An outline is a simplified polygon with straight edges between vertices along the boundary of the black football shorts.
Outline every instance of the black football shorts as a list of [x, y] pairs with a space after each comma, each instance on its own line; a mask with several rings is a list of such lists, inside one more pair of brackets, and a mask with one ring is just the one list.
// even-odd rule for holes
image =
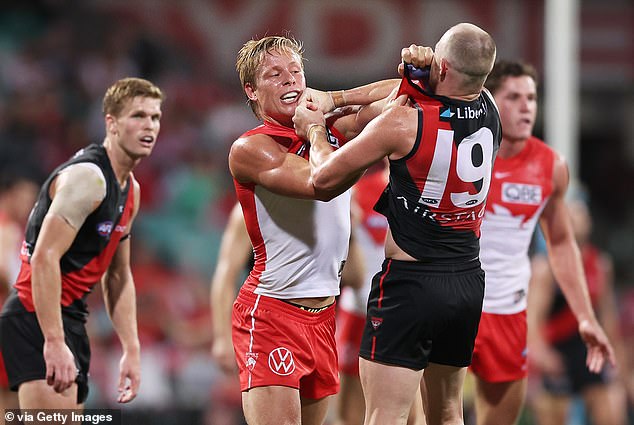
[[461, 264], [435, 264], [385, 259], [381, 271], [374, 276], [368, 302], [366, 322], [359, 356], [365, 359], [419, 370], [425, 368], [429, 362], [459, 367], [470, 365], [481, 314], [484, 291], [484, 273], [477, 259]]

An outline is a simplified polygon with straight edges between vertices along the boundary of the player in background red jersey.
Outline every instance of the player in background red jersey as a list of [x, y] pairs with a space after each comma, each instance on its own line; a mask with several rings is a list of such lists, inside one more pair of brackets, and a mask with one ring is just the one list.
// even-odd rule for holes
[[486, 283], [482, 317], [475, 347], [471, 369], [475, 376], [475, 406], [478, 425], [500, 425], [516, 423], [525, 400], [527, 379], [527, 329], [526, 308], [530, 274], [528, 250], [533, 231], [538, 221], [546, 237], [550, 260], [553, 270], [578, 322], [579, 331], [588, 348], [587, 365], [592, 372], [598, 373], [606, 361], [614, 364], [614, 355], [612, 347], [596, 318], [589, 298], [580, 255], [574, 236], [564, 198], [568, 185], [568, 170], [564, 159], [532, 134], [537, 112], [536, 74], [531, 67], [518, 63], [499, 61], [485, 82], [498, 104], [503, 128], [503, 139], [493, 171], [492, 181], [482, 227], [480, 258], [486, 274]]

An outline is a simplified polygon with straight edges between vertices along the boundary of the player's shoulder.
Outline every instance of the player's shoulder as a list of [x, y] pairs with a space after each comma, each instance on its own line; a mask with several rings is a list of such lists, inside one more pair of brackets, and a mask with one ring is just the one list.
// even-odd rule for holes
[[230, 149], [228, 157], [229, 167], [233, 176], [239, 181], [243, 182], [252, 181], [257, 170], [271, 166], [271, 164], [278, 164], [282, 161], [282, 157], [288, 152], [271, 136], [266, 134], [253, 134], [246, 136], [242, 136], [233, 143]]
[[273, 137], [267, 134], [261, 133], [246, 134], [246, 133], [234, 141], [230, 149], [230, 155], [239, 155], [246, 154], [251, 155], [255, 154], [258, 155], [264, 153], [270, 149], [274, 149], [279, 150], [279, 148]]
[[57, 186], [66, 185], [75, 185], [80, 184], [85, 187], [91, 187], [98, 192], [104, 191], [107, 183], [103, 169], [97, 163], [86, 161], [88, 162], [79, 162], [71, 164], [61, 169], [57, 176], [55, 178]]

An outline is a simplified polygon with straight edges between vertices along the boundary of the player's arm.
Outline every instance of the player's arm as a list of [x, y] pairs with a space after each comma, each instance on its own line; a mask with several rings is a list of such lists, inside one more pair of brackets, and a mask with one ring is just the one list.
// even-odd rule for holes
[[[328, 195], [325, 199], [329, 199], [350, 187], [368, 166], [387, 156], [402, 157], [408, 153], [416, 136], [416, 129], [409, 126], [406, 117], [412, 118], [412, 108], [403, 107], [407, 102], [407, 96], [403, 95], [397, 97], [398, 87], [392, 85], [392, 91], [387, 97], [360, 110], [352, 116], [340, 118], [335, 125], [343, 129], [348, 136], [358, 134], [352, 142], [334, 152], [328, 147], [323, 113], [309, 102], [297, 107], [293, 120], [297, 134], [311, 142], [310, 160], [312, 183], [316, 191]], [[413, 45], [402, 50], [401, 55], [403, 62], [421, 66], [428, 66], [433, 58], [433, 50], [425, 47]], [[402, 73], [402, 64], [398, 70]]]
[[[118, 402], [127, 403], [136, 397], [140, 383], [140, 344], [138, 336], [136, 305], [136, 293], [130, 263], [130, 238], [125, 238], [119, 242], [111, 263], [102, 279], [102, 288], [105, 305], [108, 313], [121, 344], [123, 353], [119, 365]], [[134, 208], [131, 220], [125, 230], [126, 234], [130, 234], [132, 223], [138, 212], [140, 201], [140, 188], [138, 183], [133, 177], [132, 182], [134, 186]]]
[[[334, 102], [335, 108], [350, 105], [363, 105], [355, 113], [344, 116], [335, 121], [334, 126], [349, 140], [358, 135], [369, 122], [383, 112], [389, 101], [395, 98], [399, 87], [400, 79], [390, 79], [381, 81], [353, 89], [329, 92], [330, 97], [339, 100]], [[398, 66], [398, 72], [402, 77], [404, 70], [404, 64], [411, 64], [417, 67], [422, 68], [431, 65], [433, 58], [433, 50], [428, 47], [413, 44], [401, 50], [401, 61]], [[324, 113], [329, 110], [320, 108]]]
[[543, 328], [546, 323], [549, 309], [553, 302], [555, 283], [546, 254], [536, 254], [531, 259], [531, 277], [529, 285], [527, 315], [527, 331], [529, 350], [531, 363], [543, 373], [554, 375], [561, 374], [564, 370], [563, 363], [561, 357], [549, 344], [543, 336]]
[[356, 199], [358, 192], [357, 188], [353, 188], [352, 193], [350, 212], [351, 218], [351, 224], [352, 230], [349, 245], [348, 255], [345, 264], [341, 278], [341, 286], [348, 286], [357, 289], [363, 287], [366, 270], [366, 263], [361, 246], [358, 240], [355, 236], [355, 229], [361, 225], [362, 215], [362, 211]]
[[232, 340], [231, 323], [232, 307], [236, 294], [236, 283], [252, 252], [252, 246], [246, 228], [242, 212], [241, 206], [237, 203], [232, 210], [226, 227], [222, 237], [217, 263], [211, 282], [211, 304], [213, 335], [212, 356], [226, 373], [236, 370], [236, 363]]
[[[305, 95], [306, 100], [315, 103], [323, 113], [328, 113], [335, 109], [350, 105], [369, 105], [378, 101], [384, 101], [399, 84], [401, 80], [397, 78], [384, 80], [345, 90], [331, 91], [324, 92], [314, 89], [308, 88]], [[412, 44], [401, 50], [401, 61], [398, 65], [398, 72], [402, 77], [404, 70], [404, 64], [411, 64], [417, 67], [422, 68], [428, 66], [432, 63], [434, 53], [432, 49], [428, 47]], [[375, 116], [383, 110], [380, 108]]]
[[65, 342], [61, 310], [61, 298], [62, 286], [60, 260], [70, 247], [87, 216], [94, 211], [105, 196], [105, 180], [100, 170], [93, 166], [85, 164], [75, 164], [62, 171], [55, 179], [51, 185], [49, 194], [52, 199], [52, 203], [43, 221], [36, 245], [30, 261], [32, 273], [32, 292], [35, 312], [44, 337], [43, 355], [46, 366], [46, 375], [47, 383], [52, 386], [56, 392], [62, 392], [71, 386], [77, 376], [77, 368], [72, 353]]
[[[317, 193], [326, 194], [325, 200], [330, 199], [346, 190], [354, 184], [360, 174], [371, 165], [387, 156], [394, 156], [398, 158], [406, 155], [413, 145], [416, 135], [416, 127], [409, 124], [417, 121], [414, 116], [417, 112], [412, 108], [400, 106], [396, 102], [394, 107], [390, 107], [369, 123], [355, 139], [334, 152], [329, 146], [324, 125], [323, 113], [299, 105], [293, 118], [297, 134], [311, 142], [310, 154], [311, 182]], [[402, 95], [399, 100], [404, 103], [406, 99]]]
[[588, 349], [587, 364], [590, 371], [597, 373], [601, 370], [606, 359], [615, 364], [613, 349], [604, 332], [598, 323], [591, 304], [580, 253], [576, 242], [564, 197], [568, 184], [568, 169], [564, 160], [559, 157], [555, 163], [553, 178], [553, 193], [540, 218], [540, 224], [546, 239], [551, 267], [554, 275], [562, 290], [567, 301], [579, 324], [579, 331]]
[[367, 105], [385, 98], [389, 95], [394, 88], [397, 87], [400, 81], [399, 79], [387, 79], [349, 89], [333, 91], [322, 91], [310, 88], [307, 88], [304, 96], [306, 100], [316, 104], [323, 113], [327, 113], [336, 109], [352, 105]]
[[370, 121], [382, 113], [386, 108], [389, 102], [394, 99], [398, 91], [399, 86], [394, 86], [391, 92], [385, 96], [369, 104], [357, 107], [353, 112], [333, 119], [328, 119], [328, 124], [333, 126], [343, 134], [347, 141], [357, 136]]

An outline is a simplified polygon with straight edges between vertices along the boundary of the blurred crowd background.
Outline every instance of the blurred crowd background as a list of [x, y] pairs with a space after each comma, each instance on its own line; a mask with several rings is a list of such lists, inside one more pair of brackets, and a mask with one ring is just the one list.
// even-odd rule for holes
[[[241, 423], [239, 391], [234, 378], [223, 376], [210, 358], [211, 333], [208, 288], [224, 225], [235, 198], [227, 163], [228, 148], [236, 137], [257, 124], [245, 101], [234, 66], [237, 51], [246, 40], [266, 35], [289, 34], [304, 41], [307, 82], [320, 89], [339, 89], [395, 76], [401, 48], [412, 43], [432, 45], [447, 28], [461, 20], [476, 23], [492, 34], [498, 44], [498, 58], [527, 60], [543, 71], [544, 42], [543, 0], [426, 0], [298, 0], [3, 0], [0, 9], [0, 171], [28, 173], [38, 180], [84, 145], [104, 139], [101, 100], [106, 88], [122, 76], [140, 76], [151, 80], [166, 92], [161, 133], [153, 154], [134, 172], [142, 187], [142, 208], [133, 233], [133, 271], [137, 285], [140, 335], [143, 355], [143, 384], [138, 400], [123, 409], [130, 415], [137, 415], [134, 423], [219, 424]], [[634, 91], [634, 3], [628, 0], [584, 0], [580, 2], [580, 98], [579, 181], [585, 191], [595, 223], [594, 242], [613, 256], [622, 332], [634, 342]], [[93, 351], [91, 392], [87, 407], [114, 407], [119, 349], [99, 294], [88, 297], [92, 308], [89, 322]], [[558, 117], [540, 115], [535, 134], [542, 137], [543, 121]]]

